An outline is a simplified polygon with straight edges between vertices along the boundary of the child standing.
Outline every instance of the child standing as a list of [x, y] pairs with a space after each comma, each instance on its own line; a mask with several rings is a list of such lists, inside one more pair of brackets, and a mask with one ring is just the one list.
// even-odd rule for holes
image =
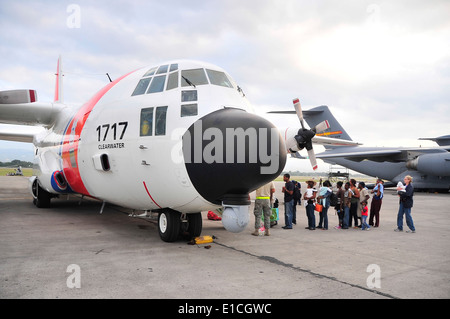
[[361, 230], [369, 230], [370, 228], [366, 221], [368, 216], [368, 212], [367, 201], [365, 200], [364, 199], [361, 203], [362, 207], [361, 212]]

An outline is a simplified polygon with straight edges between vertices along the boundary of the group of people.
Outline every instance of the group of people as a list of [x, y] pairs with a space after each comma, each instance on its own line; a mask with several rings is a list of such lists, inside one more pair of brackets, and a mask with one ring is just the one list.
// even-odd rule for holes
[[[383, 180], [378, 179], [373, 189], [369, 191], [363, 182], [357, 183], [354, 178], [344, 184], [341, 180], [336, 185], [337, 191], [333, 192], [331, 183], [327, 180], [316, 189], [316, 183], [313, 179], [306, 181], [307, 187], [305, 192], [301, 195], [301, 183], [290, 180], [289, 174], [284, 174], [283, 179], [285, 183], [283, 187], [285, 211], [285, 225], [282, 229], [292, 229], [296, 221], [296, 211], [297, 203], [301, 203], [302, 198], [305, 206], [308, 223], [306, 229], [313, 230], [317, 229], [328, 230], [328, 211], [331, 206], [335, 208], [339, 222], [335, 229], [347, 229], [352, 227], [367, 231], [373, 227], [379, 227], [380, 219], [380, 211], [384, 194]], [[256, 196], [254, 213], [255, 217], [255, 231], [252, 235], [258, 235], [261, 227], [261, 217], [264, 213], [264, 227], [266, 236], [270, 236], [270, 217], [272, 213], [270, 205], [275, 188], [274, 183], [272, 182], [256, 190]], [[413, 202], [414, 189], [412, 185], [412, 177], [408, 175], [404, 179], [404, 185], [400, 183], [397, 188], [399, 198], [399, 209], [397, 217], [397, 227], [395, 231], [403, 231], [403, 216], [406, 216], [406, 223], [409, 228], [408, 232], [414, 233], [415, 229], [411, 213]], [[316, 226], [315, 211], [319, 210], [319, 222]], [[368, 202], [373, 194], [369, 213]]]

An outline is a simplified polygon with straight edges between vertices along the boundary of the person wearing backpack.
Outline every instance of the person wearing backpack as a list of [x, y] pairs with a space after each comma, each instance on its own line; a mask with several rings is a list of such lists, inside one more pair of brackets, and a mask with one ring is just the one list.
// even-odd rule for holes
[[293, 210], [292, 223], [295, 224], [296, 224], [296, 210], [297, 204], [301, 205], [301, 183], [294, 180], [292, 180], [292, 182], [294, 185], [294, 193], [293, 195], [294, 199]]
[[345, 191], [342, 189], [343, 183], [342, 181], [338, 181], [337, 184], [337, 188], [336, 197], [337, 201], [335, 207], [334, 205], [338, 218], [338, 226], [335, 226], [336, 229], [340, 229], [343, 227], [344, 213], [344, 195]]

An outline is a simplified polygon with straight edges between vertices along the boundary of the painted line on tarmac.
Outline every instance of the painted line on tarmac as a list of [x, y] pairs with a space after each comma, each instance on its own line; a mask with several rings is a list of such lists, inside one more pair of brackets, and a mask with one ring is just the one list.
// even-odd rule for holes
[[214, 241], [214, 243], [228, 249], [245, 254], [246, 255], [257, 258], [261, 260], [269, 262], [276, 265], [280, 266], [312, 275], [318, 278], [327, 279], [340, 283], [351, 286], [352, 287], [357, 288], [379, 295], [392, 299], [401, 299], [392, 295], [371, 289], [367, 287], [346, 282], [333, 277], [317, 273], [307, 269], [303, 269], [299, 267], [296, 267], [291, 264], [285, 263], [273, 257], [269, 256], [260, 256], [223, 244]]

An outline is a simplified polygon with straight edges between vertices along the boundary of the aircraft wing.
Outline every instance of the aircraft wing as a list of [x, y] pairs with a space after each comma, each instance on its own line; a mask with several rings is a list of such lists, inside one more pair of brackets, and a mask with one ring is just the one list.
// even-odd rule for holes
[[[0, 123], [5, 124], [0, 126], [0, 140], [20, 142], [32, 143], [34, 136], [41, 131], [43, 126], [52, 126], [58, 113], [66, 106], [60, 103], [45, 103], [37, 102], [37, 95], [35, 90], [11, 90], [9, 91], [0, 91]], [[33, 128], [29, 126], [34, 126]]]
[[344, 158], [358, 162], [365, 160], [369, 160], [379, 162], [404, 162], [414, 158], [421, 154], [428, 153], [448, 152], [448, 148], [408, 148], [410, 149], [402, 148], [393, 148], [391, 149], [387, 148], [369, 147], [365, 148], [353, 147], [355, 148], [332, 149], [316, 155], [316, 157], [321, 159]]

